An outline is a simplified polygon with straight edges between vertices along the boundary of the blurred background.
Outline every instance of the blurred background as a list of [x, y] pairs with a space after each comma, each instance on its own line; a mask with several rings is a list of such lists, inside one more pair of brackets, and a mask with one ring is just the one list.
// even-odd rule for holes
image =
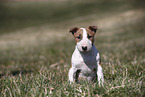
[[[82, 27], [86, 27], [90, 25], [97, 25], [101, 31], [102, 30], [109, 32], [110, 31], [115, 31], [118, 27], [119, 29], [117, 30], [121, 30], [120, 28], [131, 25], [136, 25], [141, 26], [136, 23], [144, 21], [144, 0], [112, 0], [108, 1], [104, 0], [79, 0], [75, 1], [71, 0], [1, 0], [0, 5], [0, 42], [1, 47], [6, 47], [4, 46], [8, 44], [6, 43], [16, 42], [21, 45], [25, 44], [24, 40], [30, 42], [26, 44], [28, 44], [32, 42], [37, 42], [38, 39], [45, 39], [54, 35], [46, 35], [44, 34], [53, 33], [59, 33], [63, 32], [64, 36], [68, 32], [71, 27], [77, 26]], [[39, 36], [39, 38], [36, 37]], [[44, 35], [41, 34], [43, 33]]]
[[[88, 0], [76, 0], [78, 1], [70, 0], [1, 0], [0, 5], [0, 59], [1, 75], [3, 75], [5, 71], [7, 72], [16, 71], [16, 72], [31, 70], [29, 71], [34, 71], [29, 67], [33, 66], [39, 70], [41, 68], [37, 68], [36, 63], [38, 66], [45, 65], [47, 66], [52, 64], [59, 63], [67, 64], [68, 68], [69, 66], [71, 54], [74, 48], [74, 41], [73, 36], [69, 33], [69, 29], [76, 26], [81, 27], [87, 27], [90, 25], [94, 25], [98, 26], [99, 30], [96, 35], [96, 39], [95, 44], [99, 48], [101, 53], [102, 53], [104, 62], [109, 62], [106, 60], [110, 60], [109, 56], [110, 57], [115, 56], [111, 54], [116, 54], [115, 57], [123, 60], [126, 56], [129, 61], [134, 55], [128, 57], [130, 48], [132, 48], [134, 52], [139, 51], [136, 53], [144, 55], [145, 33], [144, 24], [145, 26], [145, 5], [144, 0]], [[12, 70], [8, 67], [15, 66]], [[124, 53], [121, 58], [122, 51]], [[27, 66], [29, 68], [22, 68]], [[107, 55], [107, 59], [105, 59]]]

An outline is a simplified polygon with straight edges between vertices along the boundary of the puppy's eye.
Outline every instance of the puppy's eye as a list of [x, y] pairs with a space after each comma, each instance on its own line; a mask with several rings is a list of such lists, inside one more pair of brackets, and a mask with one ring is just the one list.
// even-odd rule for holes
[[80, 35], [75, 38], [81, 39], [81, 35]]
[[92, 38], [94, 36], [90, 36], [88, 33], [88, 39]]

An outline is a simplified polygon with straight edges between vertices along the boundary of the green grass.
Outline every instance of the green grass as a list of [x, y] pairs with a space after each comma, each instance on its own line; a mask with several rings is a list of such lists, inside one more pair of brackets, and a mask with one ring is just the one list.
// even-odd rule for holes
[[[126, 1], [124, 6], [124, 1], [109, 1], [95, 2], [96, 4], [92, 2], [83, 2], [64, 1], [62, 2], [29, 2], [10, 2], [2, 3], [4, 9], [8, 11], [3, 11], [8, 17], [6, 17], [0, 13], [2, 18], [1, 17], [2, 22], [0, 22], [0, 33], [2, 33], [0, 36], [0, 90], [1, 96], [11, 96], [17, 97], [22, 96], [47, 97], [45, 96], [54, 97], [60, 96], [64, 97], [66, 96], [71, 97], [76, 96], [80, 97], [83, 96], [87, 97], [100, 96], [106, 96], [113, 97], [120, 96], [122, 97], [127, 96], [131, 96], [144, 97], [145, 95], [145, 31], [144, 27], [145, 23], [145, 17], [141, 12], [140, 15], [136, 14], [138, 20], [135, 20], [135, 17], [132, 13], [129, 18], [128, 16], [123, 14], [132, 11], [136, 13], [141, 10], [143, 10], [142, 7], [134, 6], [132, 2]], [[99, 31], [96, 35], [94, 44], [99, 51], [101, 55], [104, 74], [105, 82], [104, 87], [99, 87], [98, 83], [90, 83], [83, 81], [79, 84], [74, 84], [72, 85], [68, 84], [68, 72], [70, 67], [71, 67], [70, 63], [71, 55], [74, 49], [75, 45], [74, 40], [72, 35], [68, 33], [69, 27], [79, 25], [91, 25], [94, 24], [99, 25]], [[68, 4], [72, 3], [68, 9]], [[50, 9], [54, 8], [53, 13]], [[123, 19], [125, 20], [118, 21], [118, 19]], [[89, 8], [85, 9], [86, 5]], [[105, 4], [105, 7], [101, 6]], [[8, 12], [12, 10], [12, 13]], [[32, 13], [32, 12], [34, 12], [34, 17]], [[131, 21], [125, 21], [129, 19]], [[47, 11], [51, 14], [46, 13]], [[112, 23], [108, 25], [107, 23]]]

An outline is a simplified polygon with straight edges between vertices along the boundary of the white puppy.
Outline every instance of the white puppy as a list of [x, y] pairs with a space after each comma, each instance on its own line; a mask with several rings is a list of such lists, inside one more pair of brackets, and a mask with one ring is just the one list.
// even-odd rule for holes
[[90, 26], [87, 28], [79, 28], [77, 27], [70, 29], [70, 32], [74, 35], [76, 44], [76, 46], [72, 56], [71, 61], [72, 66], [69, 71], [69, 82], [72, 83], [77, 82], [79, 78], [84, 78], [88, 80], [93, 82], [96, 78], [96, 75], [100, 86], [101, 83], [103, 85], [104, 80], [103, 71], [103, 70], [100, 64], [100, 56], [98, 51], [94, 45], [93, 43], [94, 41], [94, 36], [97, 30], [97, 27], [95, 26]]

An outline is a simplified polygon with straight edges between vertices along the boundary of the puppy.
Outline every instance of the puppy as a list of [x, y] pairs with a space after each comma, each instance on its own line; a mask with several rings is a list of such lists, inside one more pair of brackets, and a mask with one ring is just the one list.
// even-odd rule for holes
[[72, 66], [69, 71], [69, 82], [71, 83], [78, 82], [78, 79], [83, 78], [83, 79], [87, 79], [89, 81], [94, 82], [97, 76], [97, 78], [100, 86], [101, 83], [103, 86], [104, 81], [103, 70], [100, 64], [100, 56], [98, 51], [94, 45], [94, 36], [98, 29], [97, 26], [90, 26], [87, 28], [81, 28], [75, 27], [71, 29], [70, 30], [69, 32], [74, 36], [76, 45], [75, 48], [75, 49], [72, 55], [71, 62]]

